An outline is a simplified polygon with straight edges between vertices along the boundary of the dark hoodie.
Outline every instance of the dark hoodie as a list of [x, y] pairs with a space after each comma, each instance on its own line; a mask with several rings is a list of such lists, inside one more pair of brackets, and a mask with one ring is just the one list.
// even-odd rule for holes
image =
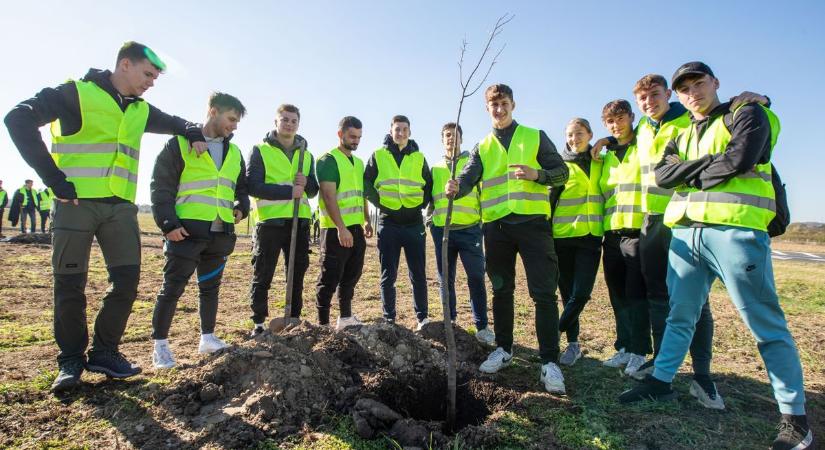
[[[247, 180], [250, 196], [268, 200], [287, 200], [292, 198], [292, 186], [281, 186], [265, 183], [266, 172], [263, 160], [258, 146], [254, 146], [250, 155], [247, 170]], [[300, 148], [307, 149], [307, 142], [302, 136], [296, 135], [292, 146], [284, 149], [282, 144], [277, 139], [277, 134], [274, 130], [267, 133], [264, 138], [264, 142], [282, 151], [288, 159], [292, 160], [294, 152]], [[310, 174], [305, 174], [307, 178], [305, 192], [308, 198], [312, 198], [316, 196], [319, 190], [318, 182], [315, 173], [313, 154], [306, 150], [304, 157], [309, 159]], [[282, 226], [291, 221], [291, 219], [276, 218], [258, 222], [264, 226]], [[308, 226], [310, 220], [302, 218], [298, 220], [301, 226]]]
[[[77, 89], [74, 81], [70, 81], [53, 88], [45, 88], [31, 98], [20, 103], [7, 114], [5, 122], [12, 140], [23, 158], [36, 172], [45, 184], [52, 189], [57, 198], [72, 199], [77, 197], [74, 185], [66, 180], [65, 174], [57, 168], [40, 134], [39, 128], [54, 121], [59, 120], [62, 135], [70, 135], [80, 131], [82, 120]], [[167, 114], [149, 104], [149, 115], [145, 129], [148, 133], [183, 135], [191, 142], [197, 142], [205, 140], [198, 126], [178, 117]], [[82, 80], [93, 82], [111, 95], [114, 100], [124, 112], [130, 103], [144, 100], [139, 97], [124, 97], [113, 86], [110, 79], [112, 73], [107, 70], [90, 69]], [[90, 200], [114, 203], [127, 202], [127, 200], [116, 197]]]
[[[379, 209], [379, 223], [389, 223], [406, 226], [424, 224], [422, 210], [432, 201], [432, 176], [425, 158], [422, 170], [422, 176], [425, 181], [424, 192], [424, 200], [422, 204], [413, 208], [402, 207], [397, 210], [391, 210], [380, 205], [379, 195], [374, 185], [378, 175], [378, 166], [373, 153], [364, 169], [364, 188], [367, 199]], [[405, 156], [420, 150], [417, 144], [412, 138], [404, 149], [399, 149], [388, 133], [384, 140], [384, 148], [389, 150], [399, 168]]]
[[[206, 221], [190, 219], [179, 219], [174, 208], [181, 176], [185, 165], [181, 155], [181, 150], [176, 136], [168, 141], [156, 159], [150, 187], [151, 191], [152, 212], [155, 222], [164, 234], [182, 226], [188, 231], [190, 240], [205, 240], [209, 239], [212, 221]], [[249, 201], [247, 193], [246, 166], [241, 155], [241, 171], [236, 181], [234, 209], [239, 210], [245, 218], [249, 212]], [[223, 152], [222, 161], [227, 157], [231, 136], [223, 140]], [[223, 222], [223, 233], [234, 233], [234, 223]]]

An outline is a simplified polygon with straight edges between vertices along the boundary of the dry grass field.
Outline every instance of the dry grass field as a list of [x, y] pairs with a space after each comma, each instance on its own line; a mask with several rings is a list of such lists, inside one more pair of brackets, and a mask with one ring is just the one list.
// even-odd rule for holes
[[[574, 367], [563, 369], [568, 393], [564, 398], [546, 394], [538, 383], [539, 364], [533, 325], [533, 311], [522, 269], [518, 269], [515, 364], [486, 380], [517, 393], [516, 401], [488, 416], [481, 425], [498, 434], [496, 448], [684, 449], [766, 448], [774, 437], [778, 414], [755, 343], [730, 303], [723, 286], [716, 284], [710, 298], [716, 323], [713, 371], [728, 408], [723, 413], [704, 409], [688, 394], [690, 364], [688, 360], [674, 384], [681, 396], [677, 402], [620, 407], [615, 397], [636, 382], [600, 364], [613, 353], [613, 320], [603, 279], [600, 275], [592, 299], [583, 313], [580, 338], [586, 355]], [[208, 430], [194, 429], [181, 433], [169, 423], [165, 404], [153, 394], [180, 385], [214, 363], [215, 357], [196, 354], [198, 338], [197, 290], [190, 286], [179, 304], [169, 341], [181, 367], [162, 372], [151, 368], [151, 318], [154, 299], [162, 281], [163, 254], [160, 236], [146, 235], [143, 241], [143, 269], [138, 297], [120, 350], [144, 368], [144, 373], [126, 382], [110, 381], [99, 375], [84, 373], [84, 385], [69, 395], [56, 397], [47, 390], [56, 373], [55, 358], [57, 350], [52, 337], [52, 288], [49, 246], [0, 244], [0, 448], [150, 448], [138, 435], [166, 433], [168, 448], [189, 447], [219, 448], [225, 445], [204, 436]], [[825, 264], [779, 261], [774, 263], [779, 294], [802, 358], [810, 419], [822, 443], [825, 420]], [[251, 345], [245, 339], [251, 324], [247, 297], [251, 271], [251, 240], [243, 235], [229, 261], [225, 273], [216, 333], [226, 341], [241, 347]], [[253, 448], [393, 448], [398, 443], [383, 436], [367, 441], [356, 436], [350, 415], [333, 412], [285, 436], [270, 437], [253, 444]], [[357, 289], [353, 310], [363, 321], [372, 322], [381, 316], [378, 257], [374, 239], [369, 242], [365, 272]], [[94, 248], [87, 292], [89, 317], [93, 319], [108, 283], [100, 251]], [[303, 320], [315, 322], [314, 285], [319, 272], [318, 249], [314, 247], [305, 283]], [[414, 330], [410, 284], [405, 276], [398, 277], [399, 325]], [[441, 318], [435, 262], [431, 256], [427, 266], [431, 318]], [[473, 331], [463, 274], [459, 270], [459, 326]], [[278, 269], [271, 294], [270, 312], [282, 309], [284, 273]], [[825, 246], [778, 241], [776, 249], [825, 253]], [[156, 231], [147, 215], [141, 215], [143, 230]], [[452, 440], [451, 448], [470, 447], [459, 439]], [[428, 240], [428, 251], [432, 256], [432, 242]]]

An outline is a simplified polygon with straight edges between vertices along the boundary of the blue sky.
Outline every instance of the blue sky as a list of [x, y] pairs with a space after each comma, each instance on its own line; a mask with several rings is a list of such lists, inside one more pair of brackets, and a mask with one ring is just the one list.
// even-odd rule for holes
[[[507, 11], [516, 15], [497, 42], [507, 45], [488, 81], [508, 83], [515, 91], [517, 121], [544, 129], [560, 148], [563, 144], [563, 126], [573, 116], [583, 116], [593, 123], [597, 137], [607, 134], [598, 120], [602, 105], [615, 98], [632, 99], [632, 84], [645, 73], [661, 73], [668, 78], [683, 61], [702, 60], [711, 66], [721, 81], [720, 97], [730, 97], [745, 89], [769, 95], [783, 125], [774, 159], [788, 187], [793, 221], [825, 221], [825, 204], [815, 186], [824, 166], [816, 159], [822, 152], [811, 141], [820, 128], [818, 109], [825, 99], [820, 85], [825, 71], [825, 2], [810, 1], [785, 3], [756, 1], [636, 2], [567, 1], [563, 2], [338, 2], [334, 1], [274, 2], [48, 1], [8, 3], [0, 20], [0, 39], [5, 68], [0, 71], [0, 110], [4, 112], [44, 87], [84, 75], [88, 67], [113, 68], [117, 48], [126, 40], [139, 40], [165, 56], [170, 68], [144, 97], [160, 109], [194, 121], [203, 121], [207, 96], [214, 89], [237, 95], [249, 110], [234, 138], [246, 154], [272, 126], [276, 106], [286, 101], [301, 107], [301, 130], [316, 157], [336, 145], [336, 124], [343, 115], [356, 115], [366, 124], [359, 154], [365, 158], [380, 145], [393, 114], [406, 114], [412, 121], [412, 135], [432, 163], [440, 157], [440, 125], [455, 118], [459, 96], [457, 60], [461, 39], [470, 41], [468, 60], [474, 61], [496, 18]], [[37, 178], [14, 148], [6, 132], [0, 133], [0, 176], [7, 190], [18, 188], [24, 178]], [[467, 100], [462, 119], [467, 150], [490, 130], [481, 94]], [[167, 137], [147, 135], [143, 139], [138, 203], [148, 203], [152, 164]]]

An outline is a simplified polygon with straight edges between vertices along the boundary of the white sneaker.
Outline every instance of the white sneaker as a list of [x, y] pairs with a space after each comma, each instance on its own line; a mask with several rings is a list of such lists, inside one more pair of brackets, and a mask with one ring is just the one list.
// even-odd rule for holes
[[476, 338], [479, 342], [488, 346], [492, 346], [495, 345], [495, 334], [488, 327], [477, 331], [475, 335]]
[[541, 369], [540, 380], [543, 383], [546, 390], [551, 393], [558, 394], [565, 394], [564, 378], [559, 366], [554, 363], [550, 362], [543, 365]]
[[265, 330], [265, 326], [262, 322], [261, 324], [255, 324], [250, 334], [250, 338], [254, 338], [262, 334]]
[[715, 383], [711, 383], [713, 388], [712, 392], [707, 391], [695, 380], [693, 380], [689, 389], [690, 394], [698, 400], [698, 402], [706, 408], [720, 410], [724, 410], [725, 406], [724, 401], [717, 391]]
[[348, 317], [338, 317], [335, 329], [338, 331], [342, 330], [346, 327], [364, 325], [355, 315]]
[[425, 318], [417, 323], [416, 331], [421, 331], [425, 325], [429, 324], [430, 322], [431, 321], [427, 318]]
[[574, 365], [576, 361], [582, 357], [582, 354], [580, 346], [578, 342], [570, 342], [565, 350], [560, 357], [560, 364], [568, 366]]
[[628, 353], [628, 358], [626, 366], [624, 370], [625, 375], [632, 375], [646, 362], [644, 356], [631, 353]]
[[630, 354], [625, 352], [625, 348], [622, 348], [610, 358], [603, 362], [603, 365], [609, 367], [618, 368], [623, 366], [627, 364]]
[[499, 347], [490, 354], [487, 359], [479, 366], [479, 370], [484, 373], [488, 373], [490, 374], [498, 372], [502, 368], [510, 364], [512, 360], [512, 354], [508, 353], [503, 348]]
[[176, 362], [173, 354], [169, 346], [168, 342], [161, 342], [155, 341], [154, 349], [152, 357], [153, 366], [158, 369], [169, 369], [176, 366]]
[[202, 354], [210, 354], [218, 351], [224, 348], [228, 348], [228, 345], [213, 334], [202, 334], [199, 345], [198, 352]]

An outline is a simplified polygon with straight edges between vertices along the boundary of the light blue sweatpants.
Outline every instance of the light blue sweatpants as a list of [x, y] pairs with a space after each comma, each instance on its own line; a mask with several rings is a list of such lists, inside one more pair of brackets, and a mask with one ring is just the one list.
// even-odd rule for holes
[[701, 310], [713, 282], [717, 277], [724, 283], [733, 302], [755, 339], [769, 377], [781, 414], [805, 415], [805, 402], [801, 364], [794, 341], [788, 329], [784, 314], [777, 297], [770, 253], [770, 240], [767, 233], [750, 229], [725, 226], [714, 226], [702, 228], [674, 227], [670, 246], [667, 282], [670, 298], [670, 310], [660, 352], [655, 361], [654, 378], [671, 383], [687, 354]]

